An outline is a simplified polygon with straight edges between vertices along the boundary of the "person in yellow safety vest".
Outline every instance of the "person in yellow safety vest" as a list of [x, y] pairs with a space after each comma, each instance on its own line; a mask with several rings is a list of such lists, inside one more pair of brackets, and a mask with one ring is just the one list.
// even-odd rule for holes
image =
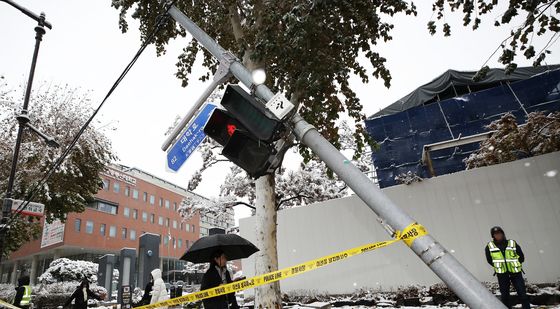
[[14, 306], [16, 306], [20, 308], [29, 308], [31, 303], [31, 293], [30, 278], [26, 276], [25, 277], [21, 277], [18, 281], [18, 285], [16, 288], [16, 294], [14, 300]]
[[494, 269], [495, 274], [498, 278], [499, 287], [501, 295], [501, 300], [507, 308], [512, 308], [510, 301], [510, 285], [513, 284], [521, 302], [523, 309], [530, 309], [530, 305], [526, 290], [524, 279], [522, 275], [522, 264], [524, 261], [524, 255], [522, 250], [515, 240], [507, 239], [502, 228], [497, 226], [491, 228], [492, 241], [488, 243], [485, 249], [485, 253], [487, 261]]

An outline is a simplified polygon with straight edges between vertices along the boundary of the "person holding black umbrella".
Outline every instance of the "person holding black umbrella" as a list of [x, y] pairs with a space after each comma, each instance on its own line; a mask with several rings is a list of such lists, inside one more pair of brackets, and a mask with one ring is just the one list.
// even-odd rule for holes
[[[222, 250], [216, 250], [210, 263], [210, 267], [203, 276], [200, 289], [203, 290], [219, 286], [223, 284], [227, 284], [232, 282], [231, 276], [227, 268], [227, 258]], [[204, 308], [207, 309], [238, 309], [239, 307], [234, 293], [223, 295], [203, 300]]]
[[[210, 229], [210, 235], [199, 239], [193, 244], [181, 258], [181, 259], [195, 263], [205, 263], [210, 262], [210, 267], [204, 275], [201, 284], [201, 290], [217, 287], [232, 282], [231, 276], [226, 267], [227, 261], [246, 258], [260, 250], [247, 240], [235, 234], [225, 234], [225, 230], [217, 229]], [[224, 295], [203, 300], [204, 309], [218, 309], [239, 308], [234, 293]]]

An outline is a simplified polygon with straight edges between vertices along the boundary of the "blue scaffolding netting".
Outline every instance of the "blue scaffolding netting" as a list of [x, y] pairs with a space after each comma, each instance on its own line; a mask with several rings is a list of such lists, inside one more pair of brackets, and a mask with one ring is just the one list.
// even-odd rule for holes
[[[519, 124], [526, 122], [525, 109], [528, 113], [539, 111], [549, 112], [560, 111], [560, 68], [540, 74], [524, 80], [513, 82], [502, 82], [494, 87], [440, 101], [433, 101], [409, 108], [403, 111], [366, 120], [365, 124], [369, 134], [379, 145], [379, 149], [373, 149], [372, 158], [376, 171], [380, 188], [396, 185], [395, 176], [410, 172], [424, 178], [430, 177], [429, 169], [421, 163], [424, 145], [485, 132], [489, 130], [485, 126], [509, 112], [515, 115]], [[479, 142], [430, 152], [433, 168], [437, 176], [465, 170], [464, 159], [479, 148]]]

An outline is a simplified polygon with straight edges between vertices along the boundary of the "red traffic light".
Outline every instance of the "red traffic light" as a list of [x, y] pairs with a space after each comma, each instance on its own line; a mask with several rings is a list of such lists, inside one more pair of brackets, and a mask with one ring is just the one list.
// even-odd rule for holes
[[205, 134], [223, 146], [222, 154], [232, 162], [242, 168], [252, 177], [257, 178], [268, 173], [272, 162], [271, 157], [276, 154], [273, 144], [260, 140], [247, 131], [243, 124], [226, 111], [219, 109], [215, 109], [209, 119], [204, 128]]
[[238, 127], [234, 124], [227, 124], [227, 132], [230, 137], [231, 137], [237, 128]]
[[215, 109], [209, 119], [204, 128], [205, 134], [216, 141], [224, 147], [235, 131], [236, 130], [242, 129], [242, 127], [237, 120], [232, 117], [229, 113], [223, 110], [219, 109]]
[[264, 105], [256, 101], [255, 98], [243, 90], [240, 86], [234, 85], [228, 85], [224, 93], [221, 103], [236, 120], [242, 125], [244, 131], [248, 132], [257, 139], [269, 143], [280, 138], [278, 132], [283, 129], [283, 125], [278, 121], [268, 116]]

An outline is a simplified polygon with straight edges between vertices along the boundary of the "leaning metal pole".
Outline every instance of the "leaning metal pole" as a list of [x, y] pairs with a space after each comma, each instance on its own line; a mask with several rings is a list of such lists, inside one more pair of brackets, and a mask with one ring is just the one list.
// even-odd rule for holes
[[[416, 221], [395, 204], [366, 176], [345, 157], [331, 144], [311, 125], [304, 120], [300, 115], [296, 114], [290, 122], [296, 136], [325, 162], [369, 207], [373, 211], [395, 230], [402, 230]], [[505, 308], [505, 306], [440, 244], [429, 234], [416, 239], [410, 247], [431, 270], [471, 308]], [[224, 49], [177, 8], [173, 6], [168, 13], [215, 57], [221, 61], [226, 52]], [[273, 97], [273, 93], [264, 85], [254, 86], [251, 74], [238, 60], [230, 65], [230, 72], [240, 81], [248, 87], [254, 87], [256, 95], [268, 102]]]

